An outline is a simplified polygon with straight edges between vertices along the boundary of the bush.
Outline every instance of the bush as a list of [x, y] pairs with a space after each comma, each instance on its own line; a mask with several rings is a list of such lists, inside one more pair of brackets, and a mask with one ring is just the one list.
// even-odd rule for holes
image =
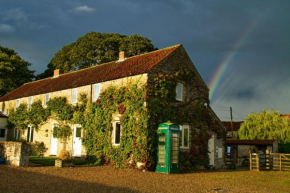
[[279, 153], [290, 153], [290, 143], [280, 143], [278, 147]]
[[47, 149], [45, 145], [43, 142], [39, 142], [35, 141], [35, 142], [30, 144], [31, 150], [31, 155], [34, 156], [39, 156], [47, 151], [48, 147]]
[[60, 157], [58, 158], [64, 161], [72, 160], [71, 159], [71, 157], [69, 151], [64, 148], [64, 149], [61, 150], [58, 157]]

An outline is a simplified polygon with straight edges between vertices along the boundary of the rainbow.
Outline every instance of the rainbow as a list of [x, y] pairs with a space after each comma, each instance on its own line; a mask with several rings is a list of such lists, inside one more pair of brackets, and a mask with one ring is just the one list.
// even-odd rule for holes
[[237, 50], [242, 46], [254, 29], [257, 25], [257, 24], [260, 19], [261, 18], [257, 18], [257, 19], [250, 23], [245, 29], [241, 35], [238, 39], [238, 40], [233, 47], [233, 48], [230, 52], [222, 61], [218, 67], [211, 80], [210, 81], [209, 85], [210, 93], [209, 97], [211, 102], [213, 102], [215, 98], [216, 93], [219, 86], [224, 75], [236, 54], [237, 54]]

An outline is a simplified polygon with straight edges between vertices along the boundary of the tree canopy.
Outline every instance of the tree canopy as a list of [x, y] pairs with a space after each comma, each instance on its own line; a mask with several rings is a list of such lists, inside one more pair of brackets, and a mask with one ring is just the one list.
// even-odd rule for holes
[[238, 132], [238, 135], [240, 139], [246, 139], [253, 140], [257, 139], [262, 140], [269, 140], [273, 139], [278, 140], [279, 143], [283, 143], [290, 142], [290, 121], [289, 117], [281, 117], [279, 111], [275, 110], [265, 110], [260, 113], [250, 113], [247, 117], [244, 122], [241, 126]]
[[152, 51], [156, 49], [152, 44], [150, 40], [142, 36], [138, 35], [134, 35], [130, 36], [122, 35], [115, 33], [103, 33], [91, 32], [77, 39], [77, 41], [65, 46], [57, 52], [48, 65], [46, 71], [38, 76], [39, 79], [48, 77], [52, 76], [53, 70], [58, 69], [62, 70], [63, 72], [67, 72], [85, 68], [96, 65], [112, 61], [117, 60], [120, 51], [125, 51], [127, 56], [132, 56]]
[[28, 62], [20, 58], [20, 56], [13, 50], [8, 48], [2, 47], [0, 44], [0, 96], [2, 96], [7, 93], [27, 82], [31, 82], [34, 77], [34, 71], [28, 69], [28, 68], [31, 64]]

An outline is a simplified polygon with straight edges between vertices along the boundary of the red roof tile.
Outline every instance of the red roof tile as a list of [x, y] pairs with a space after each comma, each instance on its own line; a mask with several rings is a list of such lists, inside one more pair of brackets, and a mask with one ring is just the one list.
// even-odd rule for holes
[[60, 75], [59, 77], [53, 78], [48, 78], [40, 80], [25, 84], [0, 98], [0, 101], [5, 101], [25, 97], [56, 91], [72, 88], [88, 85], [92, 84], [126, 77], [145, 73], [165, 58], [175, 50], [182, 45], [178, 45], [166, 48], [140, 55], [127, 58], [123, 61], [115, 61], [84, 69]]
[[226, 139], [226, 144], [229, 145], [271, 145], [276, 141], [274, 140], [247, 140], [231, 139]]
[[[234, 121], [233, 124], [233, 131], [238, 131], [240, 127], [243, 122], [244, 121]], [[226, 129], [228, 131], [232, 131], [231, 126], [231, 122], [229, 121], [222, 121], [222, 123]]]

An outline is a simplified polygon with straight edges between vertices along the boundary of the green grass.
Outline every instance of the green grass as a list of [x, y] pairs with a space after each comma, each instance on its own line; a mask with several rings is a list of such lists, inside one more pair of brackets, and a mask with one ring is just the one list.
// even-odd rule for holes
[[[54, 166], [55, 164], [55, 159], [58, 159], [54, 157], [43, 157], [35, 156], [31, 156], [30, 155], [29, 160], [31, 163], [40, 164], [44, 166]], [[75, 165], [85, 165], [86, 163], [84, 159], [82, 158], [75, 158]]]

